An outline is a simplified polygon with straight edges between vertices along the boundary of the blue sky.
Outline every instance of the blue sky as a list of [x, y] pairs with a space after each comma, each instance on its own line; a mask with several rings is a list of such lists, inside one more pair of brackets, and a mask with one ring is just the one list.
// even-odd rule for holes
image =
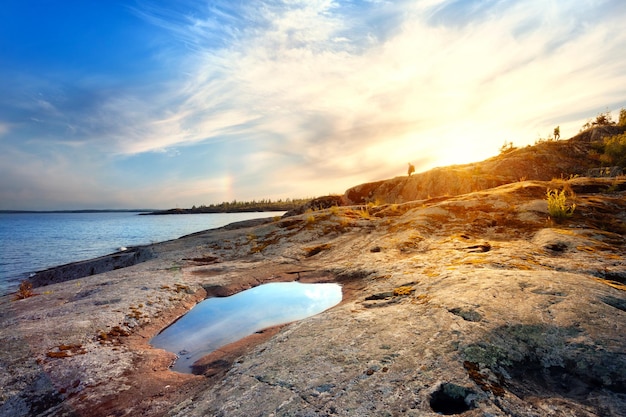
[[495, 155], [506, 140], [522, 147], [550, 134], [560, 124], [563, 139], [574, 135], [587, 120], [604, 111], [626, 107], [626, 3], [622, 0], [415, 0], [273, 0], [267, 1], [3, 0], [0, 13], [0, 209], [165, 208], [264, 198], [310, 197], [342, 192], [351, 185], [405, 174], [407, 161], [415, 164], [418, 172], [438, 166], [477, 161]]

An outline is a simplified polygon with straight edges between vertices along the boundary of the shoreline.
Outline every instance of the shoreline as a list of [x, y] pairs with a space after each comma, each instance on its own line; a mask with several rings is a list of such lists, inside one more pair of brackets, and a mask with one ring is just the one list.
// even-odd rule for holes
[[32, 283], [34, 289], [52, 284], [74, 280], [98, 274], [132, 266], [137, 264], [142, 263], [154, 258], [159, 246], [167, 243], [194, 236], [204, 234], [213, 230], [232, 230], [260, 225], [272, 221], [272, 218], [258, 218], [234, 222], [217, 228], [204, 230], [179, 237], [179, 238], [151, 244], [131, 247], [124, 251], [120, 251], [87, 260], [72, 262], [65, 264], [56, 266], [32, 273], [27, 280]]
[[225, 214], [248, 213], [256, 213], [279, 212], [285, 212], [289, 211], [282, 208], [274, 208], [265, 210], [257, 209], [245, 209], [233, 210], [221, 210], [217, 209], [213, 210], [209, 209], [204, 210], [188, 209], [176, 209], [158, 210], [150, 212], [142, 212], [138, 215], [172, 215], [195, 214]]
[[[57, 282], [72, 280], [134, 265], [153, 258], [152, 247], [166, 242], [183, 238], [216, 229], [246, 227], [271, 220], [268, 216], [250, 219], [236, 221], [220, 226], [195, 232], [172, 239], [152, 243], [130, 246], [125, 250], [120, 250], [87, 259], [72, 261], [33, 271], [26, 271], [5, 279], [5, 290], [0, 291], [0, 295], [15, 295], [21, 282], [28, 281], [32, 283], [35, 288]], [[129, 211], [119, 211], [108, 210], [104, 211], [97, 211], [97, 213], [124, 212]], [[67, 211], [66, 213], [80, 213]]]

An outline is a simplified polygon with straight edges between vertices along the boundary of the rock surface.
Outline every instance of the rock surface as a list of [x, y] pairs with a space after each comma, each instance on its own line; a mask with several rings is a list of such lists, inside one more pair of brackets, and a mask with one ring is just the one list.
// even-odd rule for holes
[[[456, 196], [377, 206], [334, 207], [268, 222], [249, 223], [207, 231], [149, 247], [152, 258], [133, 266], [35, 288], [36, 296], [14, 301], [7, 295], [0, 302], [0, 416], [424, 416], [445, 414], [471, 416], [624, 416], [626, 408], [626, 238], [626, 180], [577, 178], [569, 181], [525, 181]], [[264, 282], [298, 280], [309, 282], [338, 282], [344, 287], [343, 303], [319, 315], [257, 334], [211, 354], [197, 363], [198, 375], [178, 374], [167, 369], [175, 356], [149, 346], [149, 339], [206, 296], [226, 296]], [[558, 224], [549, 220], [545, 190], [567, 186], [577, 193], [575, 215]]]
[[149, 246], [145, 247], [138, 247], [89, 260], [80, 261], [61, 266], [40, 271], [34, 274], [29, 280], [33, 287], [38, 287], [60, 282], [77, 279], [114, 270], [131, 266], [151, 259], [153, 255]]

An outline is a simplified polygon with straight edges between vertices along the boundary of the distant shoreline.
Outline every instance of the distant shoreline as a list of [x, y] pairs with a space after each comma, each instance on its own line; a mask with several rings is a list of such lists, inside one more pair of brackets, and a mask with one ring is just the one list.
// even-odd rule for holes
[[209, 214], [232, 213], [252, 213], [259, 212], [257, 213], [268, 212], [285, 212], [290, 210], [283, 208], [269, 208], [265, 209], [253, 208], [232, 208], [227, 210], [219, 209], [208, 208], [204, 209], [174, 209], [162, 210], [147, 212], [143, 212], [139, 215], [170, 215], [193, 214]]
[[81, 210], [0, 210], [0, 214], [34, 214], [57, 213], [74, 213], [78, 214], [83, 213], [104, 213], [131, 212], [142, 213], [159, 211], [154, 209], [83, 209]]
[[241, 202], [223, 203], [215, 205], [186, 208], [156, 209], [90, 209], [68, 210], [0, 210], [0, 214], [37, 214], [60, 213], [78, 214], [101, 213], [137, 213], [141, 215], [165, 215], [188, 214], [207, 214], [230, 213], [242, 213], [287, 212], [300, 207], [312, 199], [297, 199], [286, 201], [280, 201], [274, 202], [268, 201], [254, 202]]
[[205, 214], [228, 213], [283, 212], [287, 212], [295, 210], [310, 202], [312, 198], [302, 198], [300, 199], [289, 199], [285, 201], [281, 200], [277, 201], [266, 200], [256, 201], [241, 201], [225, 202], [218, 204], [212, 204], [208, 206], [204, 205], [198, 207], [194, 206], [190, 208], [174, 208], [163, 210], [156, 210], [140, 214], [145, 215], [160, 215], [193, 214]]

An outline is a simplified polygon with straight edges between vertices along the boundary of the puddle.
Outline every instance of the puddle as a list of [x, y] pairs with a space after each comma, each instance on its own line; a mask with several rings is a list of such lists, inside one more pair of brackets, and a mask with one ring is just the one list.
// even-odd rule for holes
[[342, 298], [342, 291], [340, 285], [331, 283], [315, 284], [306, 284], [294, 282], [264, 284], [228, 297], [207, 299], [197, 305], [186, 314], [151, 340], [151, 345], [177, 354], [179, 357], [171, 368], [176, 372], [191, 373], [191, 367], [195, 361], [221, 347], [266, 328], [299, 320], [318, 314], [338, 304]]

